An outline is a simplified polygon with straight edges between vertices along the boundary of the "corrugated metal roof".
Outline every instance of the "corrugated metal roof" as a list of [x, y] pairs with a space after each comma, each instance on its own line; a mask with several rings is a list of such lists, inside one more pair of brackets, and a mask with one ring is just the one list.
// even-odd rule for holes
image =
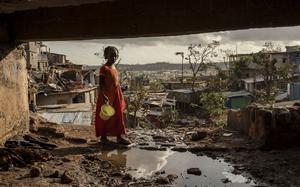
[[60, 124], [65, 124], [63, 123], [78, 125], [91, 125], [92, 121], [92, 112], [46, 112], [38, 114], [40, 115], [44, 118], [51, 122], [57, 123]]

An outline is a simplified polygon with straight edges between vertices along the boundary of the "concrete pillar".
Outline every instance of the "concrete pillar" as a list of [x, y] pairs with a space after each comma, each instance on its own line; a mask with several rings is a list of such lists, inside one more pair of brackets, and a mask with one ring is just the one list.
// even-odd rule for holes
[[18, 49], [17, 45], [7, 44], [0, 44], [0, 109], [0, 145], [9, 137], [19, 133], [23, 133], [28, 131], [29, 123], [28, 95], [27, 76], [26, 65], [26, 61], [23, 55], [23, 49]]

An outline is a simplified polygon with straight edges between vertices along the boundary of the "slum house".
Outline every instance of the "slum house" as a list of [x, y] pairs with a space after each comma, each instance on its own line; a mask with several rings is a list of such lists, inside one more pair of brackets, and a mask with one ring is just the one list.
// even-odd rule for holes
[[176, 108], [182, 111], [183, 112], [188, 112], [192, 111], [191, 103], [192, 104], [200, 104], [200, 95], [205, 92], [206, 92], [207, 89], [205, 88], [201, 88], [203, 89], [195, 89], [195, 91], [193, 91], [190, 89], [183, 89], [171, 90], [167, 90], [168, 93], [167, 98], [176, 100]]
[[253, 96], [250, 92], [243, 90], [239, 91], [233, 92], [223, 92], [223, 94], [226, 100], [225, 105], [226, 108], [232, 109], [236, 109], [243, 108], [247, 106], [254, 100]]
[[[253, 3], [235, 0], [230, 4], [217, 1], [201, 1], [193, 0], [183, 8], [182, 1], [172, 0], [167, 0], [165, 4], [169, 6], [163, 6], [155, 1], [147, 1], [147, 5], [142, 1], [134, 1], [134, 7], [139, 7], [138, 10], [128, 11], [122, 11], [128, 9], [128, 4], [120, 1], [88, 1], [70, 1], [63, 4], [59, 5], [53, 1], [35, 1], [32, 3], [28, 3], [21, 1], [12, 1], [8, 7], [6, 2], [2, 2], [0, 12], [2, 15], [0, 28], [1, 32], [0, 39], [2, 51], [1, 66], [1, 82], [0, 86], [1, 90], [0, 98], [1, 114], [1, 133], [9, 134], [9, 129], [14, 129], [18, 130], [21, 122], [26, 122], [22, 127], [27, 127], [28, 121], [27, 83], [26, 72], [26, 61], [24, 56], [17, 43], [23, 41], [48, 40], [61, 40], [126, 37], [173, 35], [225, 30], [256, 28], [267, 26], [271, 27], [288, 26], [296, 25], [300, 24], [298, 18], [300, 13], [296, 10], [291, 14], [290, 10], [299, 7], [299, 2], [289, 3], [282, 1], [276, 2], [276, 6], [270, 6], [275, 3], [269, 0], [265, 1], [256, 1]], [[202, 18], [204, 14], [208, 16], [207, 24], [195, 24], [195, 18]], [[14, 102], [19, 101], [12, 106], [11, 110], [5, 107], [10, 105], [5, 101]], [[138, 20], [127, 19], [133, 15], [138, 15]], [[103, 23], [106, 24], [108, 29], [103, 29]], [[218, 8], [217, 12], [208, 7]], [[119, 14], [114, 14], [116, 6]], [[265, 19], [260, 19], [266, 15], [269, 16]], [[154, 20], [158, 21], [149, 21], [150, 16]], [[195, 9], [195, 7], [205, 7], [201, 9]], [[253, 9], [258, 10], [253, 15]], [[134, 27], [128, 27], [128, 25], [134, 25]], [[90, 22], [92, 16], [94, 21]], [[223, 19], [225, 18], [236, 18], [234, 19]], [[143, 11], [143, 15], [138, 13]], [[170, 12], [174, 13], [170, 17]], [[17, 77], [15, 67], [17, 67]], [[30, 29], [27, 28], [30, 23]], [[188, 10], [189, 14], [185, 14]], [[118, 25], [118, 29], [114, 28]]]
[[67, 104], [78, 103], [88, 103], [95, 104], [96, 92], [97, 88], [95, 87], [91, 87], [93, 88], [86, 88], [73, 90], [66, 92], [49, 93], [45, 94], [37, 94], [36, 98], [37, 104], [38, 106], [49, 105]]
[[[286, 46], [286, 51], [284, 52], [273, 52], [269, 53], [270, 55], [270, 60], [275, 60], [276, 62], [275, 67], [279, 69], [285, 69], [290, 72], [290, 77], [294, 78], [294, 79], [300, 76], [300, 45], [295, 45], [297, 46]], [[242, 79], [252, 78], [259, 77], [261, 76], [257, 70], [263, 68], [250, 61], [250, 65], [242, 65], [239, 69], [239, 77]], [[243, 58], [251, 57], [253, 55], [251, 54], [238, 54], [236, 55], [231, 55], [229, 58], [230, 64], [230, 68], [232, 69], [235, 63]], [[280, 88], [286, 87], [286, 82], [279, 81], [277, 84], [278, 84]]]

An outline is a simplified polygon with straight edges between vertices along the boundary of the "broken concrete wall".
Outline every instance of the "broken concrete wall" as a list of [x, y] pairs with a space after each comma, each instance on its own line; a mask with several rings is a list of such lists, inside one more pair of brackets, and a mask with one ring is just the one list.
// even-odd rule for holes
[[278, 108], [268, 108], [260, 106], [252, 106], [239, 110], [233, 110], [229, 111], [228, 116], [228, 127], [234, 129], [247, 135], [252, 139], [266, 146], [271, 147], [277, 147], [293, 145], [300, 145], [300, 107], [296, 106], [283, 108], [276, 107]]
[[27, 132], [29, 125], [28, 96], [27, 79], [26, 62], [24, 55], [23, 49], [17, 49], [15, 45], [7, 44], [0, 44], [0, 145], [9, 137], [18, 133]]

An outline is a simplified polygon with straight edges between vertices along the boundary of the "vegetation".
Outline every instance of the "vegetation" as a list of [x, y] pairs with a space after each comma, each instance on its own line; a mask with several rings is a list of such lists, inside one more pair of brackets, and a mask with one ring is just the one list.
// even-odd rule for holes
[[127, 108], [128, 113], [133, 113], [134, 120], [134, 124], [133, 124], [135, 127], [138, 126], [139, 122], [137, 117], [137, 113], [142, 107], [142, 101], [146, 98], [147, 94], [147, 93], [143, 86], [141, 85], [135, 85], [134, 87], [130, 87], [130, 91], [132, 92], [132, 96], [130, 97], [130, 101]]
[[257, 66], [256, 70], [258, 74], [262, 76], [264, 80], [264, 88], [259, 90], [256, 90], [256, 97], [258, 98], [257, 101], [263, 103], [271, 103], [275, 102], [275, 97], [278, 93], [279, 90], [277, 84], [274, 84], [278, 81], [283, 81], [287, 79], [288, 79], [290, 66], [287, 64], [286, 66], [282, 67], [276, 66], [277, 60], [273, 58], [272, 59], [271, 53], [280, 51], [280, 48], [275, 48], [273, 43], [269, 42], [267, 42], [264, 46], [264, 47], [260, 52], [253, 54], [253, 63], [257, 65]]
[[207, 92], [209, 93], [205, 93], [201, 94], [200, 98], [200, 102], [205, 113], [208, 117], [214, 117], [222, 115], [225, 109], [225, 97], [221, 94], [223, 93], [215, 92]]
[[216, 49], [220, 44], [219, 42], [215, 41], [212, 42], [206, 45], [199, 44], [195, 45], [190, 45], [188, 48], [188, 53], [185, 58], [189, 64], [192, 71], [192, 90], [195, 91], [194, 85], [195, 87], [195, 82], [199, 73], [204, 70], [207, 69], [207, 64], [212, 60], [210, 59], [217, 56]]

